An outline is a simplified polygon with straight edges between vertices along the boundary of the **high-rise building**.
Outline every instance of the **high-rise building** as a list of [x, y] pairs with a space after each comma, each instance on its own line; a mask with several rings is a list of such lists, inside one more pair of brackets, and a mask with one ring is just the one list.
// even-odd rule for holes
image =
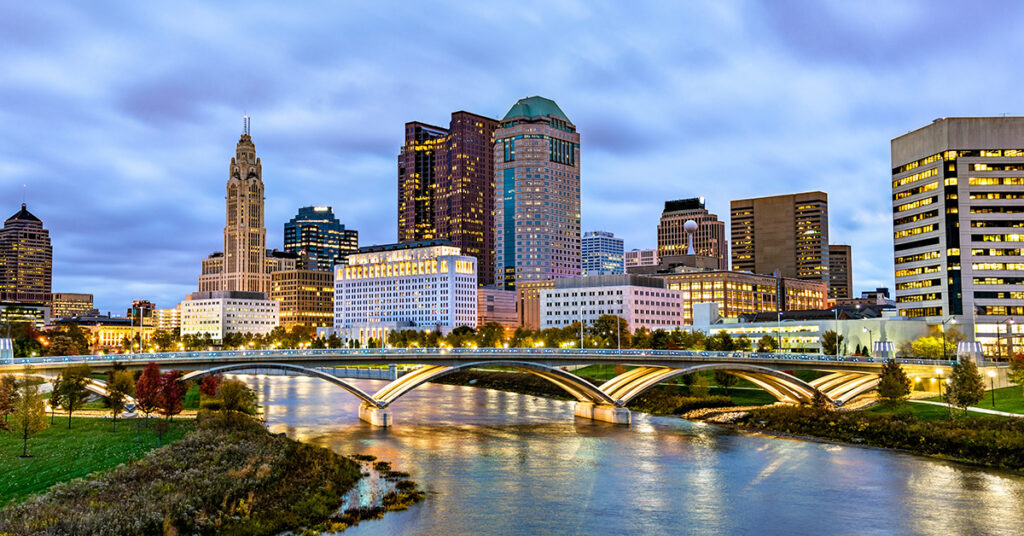
[[760, 274], [774, 274], [777, 270], [782, 277], [829, 282], [828, 200], [826, 193], [817, 191], [749, 199], [735, 200], [731, 202], [732, 269]]
[[477, 292], [477, 326], [483, 326], [494, 321], [507, 329], [514, 330], [520, 326], [517, 310], [517, 295], [516, 291], [484, 287], [480, 287]]
[[506, 114], [495, 132], [494, 156], [495, 282], [505, 289], [515, 289], [519, 282], [548, 280], [581, 275], [580, 196], [580, 137], [575, 127], [554, 101], [537, 96], [520, 99]]
[[847, 245], [830, 244], [829, 249], [829, 298], [834, 300], [852, 298], [853, 294], [852, 253], [851, 246]]
[[231, 291], [193, 292], [181, 304], [181, 336], [209, 334], [215, 341], [222, 341], [225, 334], [236, 333], [262, 335], [269, 334], [278, 324], [279, 306], [278, 302], [267, 298], [266, 294], [259, 292]]
[[82, 293], [52, 293], [51, 316], [55, 319], [92, 316], [98, 313], [93, 307], [93, 295]]
[[26, 204], [22, 203], [20, 211], [5, 220], [4, 225], [0, 232], [0, 300], [4, 301], [41, 303], [48, 305], [51, 299], [52, 283], [52, 250], [48, 230], [44, 229], [42, 221], [27, 210]]
[[289, 329], [295, 326], [304, 326], [313, 328], [333, 326], [333, 315], [334, 273], [315, 270], [294, 269], [271, 273], [272, 278], [271, 299], [279, 302], [279, 325]]
[[694, 251], [696, 255], [714, 257], [719, 260], [717, 268], [723, 270], [728, 269], [728, 251], [724, 222], [719, 220], [717, 215], [709, 212], [705, 207], [705, 202], [703, 197], [666, 201], [658, 228], [658, 256], [687, 255], [689, 244], [689, 236], [684, 227], [686, 221], [693, 220], [698, 224], [697, 230], [694, 234]]
[[297, 215], [284, 224], [284, 251], [299, 255], [299, 268], [333, 273], [334, 264], [342, 263], [347, 255], [358, 251], [358, 231], [346, 228], [335, 216], [331, 206], [308, 206], [299, 209]]
[[398, 239], [400, 243], [437, 239], [449, 240], [462, 250], [462, 254], [477, 258], [480, 286], [493, 284], [493, 211], [494, 180], [492, 146], [497, 120], [464, 111], [452, 113], [448, 129], [418, 122], [407, 123], [405, 127], [405, 142], [398, 157]]
[[155, 309], [153, 312], [153, 326], [158, 330], [164, 330], [171, 331], [180, 329], [181, 325], [181, 304], [178, 304], [175, 308]]
[[199, 280], [200, 291], [233, 291], [270, 293], [270, 275], [267, 268], [266, 235], [264, 211], [264, 185], [262, 179], [262, 166], [249, 133], [249, 120], [246, 116], [243, 133], [236, 146], [236, 154], [229, 164], [229, 178], [226, 185], [226, 224], [224, 230], [224, 249], [220, 257], [215, 253], [203, 262], [203, 270]]
[[828, 288], [825, 283], [735, 271], [713, 271], [688, 271], [656, 275], [666, 280], [666, 288], [682, 291], [682, 302], [684, 324], [694, 324], [696, 305], [712, 303], [717, 304], [718, 314], [725, 318], [736, 318], [743, 314], [766, 312], [777, 312], [814, 309], [824, 309], [827, 305]]
[[623, 274], [625, 270], [624, 265], [624, 243], [623, 239], [615, 237], [613, 233], [600, 231], [596, 231], [583, 234], [581, 245], [582, 257], [582, 267], [584, 275], [606, 275]]
[[973, 118], [944, 118], [891, 140], [892, 188], [896, 297], [899, 314], [909, 317], [937, 317], [936, 321], [948, 321], [949, 316], [957, 317], [963, 331], [970, 333], [973, 322], [975, 336], [989, 355], [1004, 355], [1021, 346], [1024, 329], [1024, 233], [1024, 192], [1024, 117], [981, 117]]

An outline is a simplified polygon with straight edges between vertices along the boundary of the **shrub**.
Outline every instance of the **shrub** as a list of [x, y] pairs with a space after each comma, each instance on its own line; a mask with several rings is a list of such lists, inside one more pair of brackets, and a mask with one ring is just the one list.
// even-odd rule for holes
[[723, 396], [694, 397], [681, 395], [676, 391], [665, 389], [655, 388], [634, 399], [628, 406], [631, 409], [654, 414], [666, 415], [671, 414], [682, 414], [696, 409], [720, 407], [728, 407], [734, 405], [729, 397]]

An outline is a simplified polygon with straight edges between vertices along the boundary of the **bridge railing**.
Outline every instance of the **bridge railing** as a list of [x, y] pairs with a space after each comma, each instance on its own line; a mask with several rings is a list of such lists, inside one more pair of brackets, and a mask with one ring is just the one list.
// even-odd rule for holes
[[[423, 356], [444, 356], [511, 357], [592, 358], [596, 361], [609, 361], [632, 357], [649, 357], [715, 359], [736, 359], [756, 361], [778, 361], [797, 362], [804, 361], [822, 363], [884, 363], [888, 359], [862, 356], [838, 356], [818, 354], [786, 353], [768, 353], [733, 351], [682, 350], [524, 348], [366, 348], [346, 349], [282, 349], [260, 350], [183, 351], [149, 353], [66, 356], [53, 356], [13, 359], [13, 365], [26, 365], [81, 362], [94, 363], [165, 361], [179, 359], [230, 359], [247, 358], [262, 359], [307, 357], [364, 358], [397, 358]], [[931, 366], [953, 366], [957, 361], [923, 359], [899, 359], [900, 363]]]

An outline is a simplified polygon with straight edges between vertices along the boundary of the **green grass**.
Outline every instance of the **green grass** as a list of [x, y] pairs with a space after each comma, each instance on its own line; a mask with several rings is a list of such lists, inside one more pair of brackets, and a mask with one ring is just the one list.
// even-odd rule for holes
[[[728, 395], [736, 406], [750, 406], [774, 404], [779, 400], [766, 391], [756, 387], [746, 388], [731, 387], [728, 391]], [[726, 389], [719, 387], [712, 387], [710, 391], [710, 395], [726, 395]]]
[[[112, 432], [111, 420], [107, 419], [85, 418], [72, 418], [72, 430], [67, 429], [67, 418], [57, 417], [53, 426], [29, 439], [28, 450], [31, 458], [20, 458], [23, 442], [13, 433], [0, 431], [0, 464], [3, 468], [0, 484], [0, 507], [10, 501], [43, 491], [55, 484], [85, 476], [96, 471], [104, 470], [141, 457], [150, 450], [157, 447], [155, 419], [151, 419], [149, 428], [142, 422], [141, 443], [137, 441], [135, 420], [118, 421], [117, 433]], [[164, 444], [181, 439], [193, 426], [193, 421], [177, 419], [163, 439]]]
[[[908, 412], [920, 420], [924, 421], [939, 420], [949, 420], [949, 410], [947, 406], [939, 406], [907, 402], [900, 407], [893, 409], [881, 404], [869, 408], [864, 412], [884, 415], [897, 413]], [[975, 412], [967, 412], [971, 417], [990, 418], [1005, 418], [999, 416]], [[954, 407], [953, 411], [954, 419], [964, 415], [963, 411]]]
[[[1011, 413], [1024, 414], [1024, 392], [1020, 386], [1013, 386], [994, 390], [995, 396], [995, 407], [992, 406], [992, 391], [987, 391], [985, 398], [973, 406], [984, 409], [993, 409], [1000, 411]], [[930, 401], [942, 401], [938, 396], [926, 399]]]

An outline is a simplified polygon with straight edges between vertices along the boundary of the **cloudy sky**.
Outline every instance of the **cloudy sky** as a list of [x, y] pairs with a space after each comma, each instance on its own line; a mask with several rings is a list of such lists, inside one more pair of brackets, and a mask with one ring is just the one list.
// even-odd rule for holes
[[224, 185], [244, 114], [248, 112], [266, 183], [268, 246], [282, 247], [282, 224], [302, 205], [332, 205], [344, 224], [359, 230], [362, 245], [395, 241], [396, 158], [406, 120], [447, 124], [450, 112], [463, 109], [500, 118], [518, 98], [539, 94], [556, 100], [582, 133], [583, 230], [609, 230], [625, 238], [627, 248], [655, 247], [657, 219], [665, 199], [705, 195], [711, 209], [727, 220], [729, 199], [821, 189], [830, 195], [831, 242], [853, 244], [856, 290], [892, 284], [889, 140], [942, 116], [1021, 114], [1021, 7], [1012, 2], [676, 2], [551, 2], [224, 2], [0, 2], [0, 210], [13, 215], [25, 194], [31, 211], [44, 220], [54, 244], [54, 291], [94, 293], [97, 307], [122, 313], [131, 299], [148, 298], [161, 307], [172, 306], [195, 288], [201, 258], [222, 247]]

